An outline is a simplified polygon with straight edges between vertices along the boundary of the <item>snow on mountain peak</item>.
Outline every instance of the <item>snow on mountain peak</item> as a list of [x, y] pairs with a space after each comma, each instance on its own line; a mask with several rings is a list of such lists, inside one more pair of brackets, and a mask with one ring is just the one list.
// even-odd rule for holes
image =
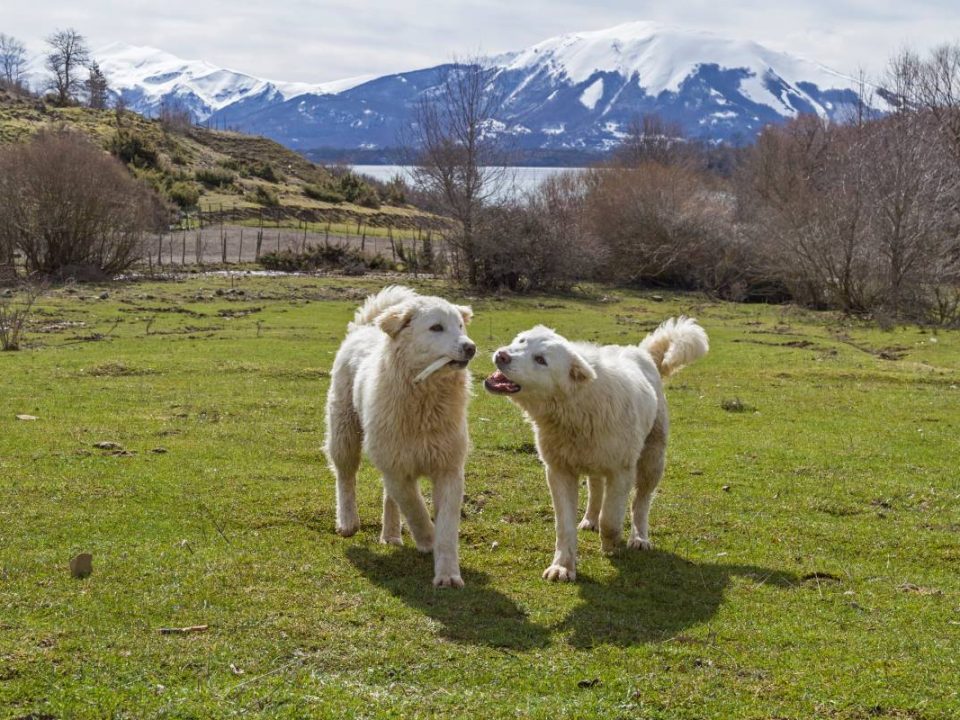
[[576, 84], [586, 81], [597, 72], [617, 73], [626, 78], [636, 77], [639, 85], [653, 98], [664, 92], [677, 92], [684, 80], [706, 65], [716, 65], [724, 69], [746, 69], [751, 76], [741, 85], [749, 98], [763, 104], [779, 107], [784, 103], [765, 87], [765, 79], [771, 72], [793, 87], [800, 82], [813, 83], [822, 89], [851, 87], [852, 80], [812, 62], [769, 49], [756, 42], [726, 38], [709, 32], [686, 29], [654, 22], [636, 21], [601, 30], [566, 34], [545, 40], [519, 52], [502, 56], [506, 70], [543, 71]]
[[146, 46], [136, 46], [118, 42], [103, 47], [93, 53], [112, 89], [120, 93], [134, 93], [139, 97], [135, 104], [146, 108], [152, 105], [158, 105], [166, 98], [190, 98], [189, 106], [199, 120], [244, 99], [263, 95], [285, 100], [307, 94], [329, 94], [339, 92], [367, 81], [370, 77], [359, 77], [325, 83], [277, 82], [222, 68], [204, 60], [187, 60], [162, 50]]

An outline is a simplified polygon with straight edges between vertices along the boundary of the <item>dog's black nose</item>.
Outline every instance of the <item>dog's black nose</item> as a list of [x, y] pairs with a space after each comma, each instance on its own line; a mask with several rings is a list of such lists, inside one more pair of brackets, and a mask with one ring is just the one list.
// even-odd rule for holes
[[510, 364], [511, 360], [511, 357], [506, 350], [501, 350], [496, 353], [495, 359], [496, 363], [501, 364]]
[[475, 355], [477, 349], [475, 344], [471, 342], [467, 342], [463, 344], [463, 351], [465, 355], [468, 359], [472, 359]]

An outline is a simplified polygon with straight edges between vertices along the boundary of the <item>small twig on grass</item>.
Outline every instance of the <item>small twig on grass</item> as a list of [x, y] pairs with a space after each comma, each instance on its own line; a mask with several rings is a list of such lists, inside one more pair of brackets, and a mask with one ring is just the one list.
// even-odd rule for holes
[[181, 627], [163, 627], [158, 630], [161, 635], [181, 635], [206, 632], [209, 628], [209, 625], [203, 624], [205, 625], [200, 625]]
[[232, 544], [230, 540], [226, 535], [221, 525], [208, 507], [203, 502], [199, 502], [200, 508], [204, 510], [207, 514], [214, 525], [215, 528], [219, 534], [227, 544]]

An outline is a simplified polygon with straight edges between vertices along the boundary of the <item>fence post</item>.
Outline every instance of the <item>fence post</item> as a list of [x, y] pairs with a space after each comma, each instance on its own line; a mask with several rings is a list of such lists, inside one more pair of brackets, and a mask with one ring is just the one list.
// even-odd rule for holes
[[220, 209], [220, 229], [221, 251], [222, 262], [225, 266], [227, 262], [227, 245], [224, 224], [224, 217], [223, 206], [221, 202]]

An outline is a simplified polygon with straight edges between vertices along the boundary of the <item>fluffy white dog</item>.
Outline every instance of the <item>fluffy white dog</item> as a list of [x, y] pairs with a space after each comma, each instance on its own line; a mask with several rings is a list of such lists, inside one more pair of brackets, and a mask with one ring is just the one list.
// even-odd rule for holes
[[[464, 331], [473, 314], [469, 307], [457, 306], [437, 297], [421, 296], [407, 287], [391, 286], [368, 298], [357, 313], [335, 358], [326, 408], [327, 430], [325, 449], [337, 482], [337, 532], [346, 538], [359, 530], [356, 496], [356, 478], [362, 448], [382, 474], [384, 487], [381, 543], [401, 545], [401, 512], [420, 552], [434, 552], [435, 587], [462, 587], [458, 553], [458, 532], [464, 488], [464, 465], [468, 449], [467, 414], [470, 378], [466, 368], [477, 348]], [[417, 482], [424, 475], [432, 480], [436, 525], [431, 521]]]
[[669, 319], [637, 346], [599, 346], [587, 343], [572, 343], [543, 325], [518, 335], [508, 347], [501, 348], [493, 356], [498, 370], [486, 379], [485, 386], [490, 393], [506, 395], [524, 410], [533, 426], [539, 455], [544, 464], [555, 511], [556, 549], [553, 562], [542, 575], [551, 581], [573, 581], [576, 575], [578, 476], [585, 473], [589, 478], [589, 498], [579, 529], [599, 530], [603, 552], [612, 552], [622, 541], [623, 521], [631, 488], [637, 488], [632, 507], [632, 531], [627, 545], [634, 549], [650, 549], [648, 516], [653, 494], [663, 474], [668, 427], [668, 413], [661, 380], [708, 352], [708, 336], [692, 318]]

